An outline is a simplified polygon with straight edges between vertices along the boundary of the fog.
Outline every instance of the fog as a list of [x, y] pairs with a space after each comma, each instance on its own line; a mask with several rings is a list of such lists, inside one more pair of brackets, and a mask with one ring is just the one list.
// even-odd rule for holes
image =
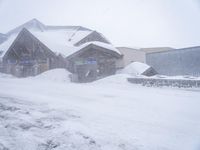
[[11, 29], [33, 18], [36, 18], [45, 24], [52, 25], [81, 25], [98, 31], [102, 33], [116, 46], [144, 47], [165, 46], [169, 46], [177, 48], [182, 47], [187, 47], [200, 45], [200, 28], [199, 30], [200, 22], [200, 1], [196, 0], [122, 0], [68, 0], [0, 0], [0, 32], [5, 33]]

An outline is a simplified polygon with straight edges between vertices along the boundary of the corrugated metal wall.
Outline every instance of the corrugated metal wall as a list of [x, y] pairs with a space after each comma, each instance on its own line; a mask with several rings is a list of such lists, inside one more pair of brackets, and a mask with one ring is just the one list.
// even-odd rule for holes
[[195, 47], [191, 48], [179, 49], [170, 51], [155, 53], [147, 54], [146, 56], [146, 60], [147, 64], [153, 67], [159, 74], [168, 75], [187, 75], [200, 76], [200, 47]]

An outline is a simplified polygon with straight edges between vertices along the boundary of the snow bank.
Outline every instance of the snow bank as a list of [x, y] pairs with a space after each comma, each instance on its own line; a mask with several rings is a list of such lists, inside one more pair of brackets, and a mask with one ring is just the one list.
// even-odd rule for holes
[[128, 74], [136, 76], [136, 75], [140, 75], [146, 71], [150, 68], [152, 68], [146, 64], [138, 62], [134, 62], [130, 64], [123, 69], [118, 73], [121, 73]]
[[169, 79], [182, 80], [200, 80], [200, 77], [191, 76], [187, 75], [189, 76], [172, 76], [160, 75], [156, 75], [151, 77], [152, 78], [156, 78], [161, 79], [159, 78], [165, 79]]
[[9, 74], [1, 73], [0, 71], [0, 78], [15, 78], [15, 77]]
[[109, 76], [105, 78], [97, 80], [98, 81], [93, 82], [94, 84], [98, 83], [96, 84], [120, 84], [120, 85], [128, 82], [127, 79], [128, 77], [132, 77], [128, 74], [118, 74], [110, 76]]
[[60, 82], [70, 82], [70, 78], [69, 75], [72, 74], [68, 71], [64, 69], [52, 69], [54, 70], [50, 70], [43, 73], [35, 77], [29, 77], [32, 78], [39, 80], [53, 81]]

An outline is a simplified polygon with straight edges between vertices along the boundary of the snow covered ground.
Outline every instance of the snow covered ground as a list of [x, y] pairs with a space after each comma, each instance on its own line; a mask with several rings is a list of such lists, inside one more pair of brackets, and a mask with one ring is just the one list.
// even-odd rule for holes
[[31, 77], [24, 79], [18, 79], [11, 76], [0, 74], [0, 150], [200, 150], [200, 89], [156, 88], [144, 87], [128, 83], [126, 79], [130, 75], [122, 74], [114, 75], [92, 83], [80, 84], [70, 83], [68, 77], [68, 72], [61, 69], [46, 72], [36, 77]]

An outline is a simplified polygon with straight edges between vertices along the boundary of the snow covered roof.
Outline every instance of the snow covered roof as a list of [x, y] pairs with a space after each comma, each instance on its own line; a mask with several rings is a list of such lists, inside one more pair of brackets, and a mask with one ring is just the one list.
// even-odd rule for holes
[[16, 38], [18, 36], [15, 34], [11, 36], [6, 40], [6, 41], [1, 44], [0, 45], [0, 53], [1, 51], [0, 56], [0, 61], [2, 59], [4, 55], [12, 44]]
[[28, 30], [33, 34], [36, 33], [37, 36], [38, 34], [38, 37], [43, 36], [53, 37], [54, 35], [59, 38], [58, 40], [62, 39], [61, 38], [66, 40], [66, 41], [71, 43], [74, 44], [77, 42], [78, 42], [83, 38], [93, 32], [92, 30], [79, 26], [47, 26], [43, 24], [39, 21], [36, 19], [32, 19], [34, 20], [29, 21], [26, 23], [10, 31], [5, 35], [10, 36], [14, 35], [12, 34], [17, 34], [23, 30], [24, 28]]
[[8, 37], [4, 34], [0, 33], [0, 44], [4, 42], [7, 38]]
[[91, 41], [93, 42], [88, 42], [80, 46], [78, 49], [79, 50], [85, 47], [87, 47], [87, 46], [92, 44], [106, 49], [111, 50], [118, 53], [119, 54], [121, 54], [120, 51], [111, 44], [109, 44], [97, 41]]
[[10, 36], [14, 34], [18, 34], [23, 28], [25, 28], [29, 30], [41, 31], [45, 30], [45, 25], [41, 23], [41, 22], [36, 19], [33, 19], [29, 21], [13, 29], [6, 33], [6, 35]]
[[119, 54], [121, 54], [113, 45], [101, 42], [95, 41], [85, 43], [79, 46], [74, 46], [74, 44], [82, 39], [91, 33], [92, 31], [89, 32], [84, 30], [82, 31], [73, 32], [69, 30], [64, 29], [60, 30], [53, 30], [41, 32], [30, 32], [38, 39], [50, 49], [57, 54], [60, 54], [66, 57], [92, 44], [118, 53]]
[[33, 19], [13, 29], [6, 33], [6, 35], [10, 36], [10, 35], [19, 33], [23, 28], [25, 28], [29, 30], [39, 31], [52, 30], [64, 29], [69, 30], [78, 30], [76, 29], [82, 30], [86, 30], [90, 31], [92, 30], [79, 26], [55, 26], [45, 25], [36, 19]]
[[67, 58], [69, 59], [72, 58], [78, 54], [79, 54], [84, 51], [87, 50], [89, 49], [87, 48], [91, 48], [91, 47], [95, 49], [99, 47], [104, 49], [105, 50], [109, 52], [110, 50], [112, 53], [112, 54], [116, 55], [114, 56], [120, 58], [122, 56], [120, 52], [112, 45], [110, 44], [104, 43], [97, 41], [91, 41], [93, 42], [89, 42], [85, 43], [82, 45], [78, 47], [69, 53], [68, 54]]
[[12, 30], [7, 33], [8, 39], [0, 45], [0, 51], [4, 51], [3, 52], [0, 57], [3, 57], [6, 52], [12, 44], [16, 38], [19, 33], [25, 28], [26, 29], [34, 36], [56, 54], [60, 54], [66, 57], [72, 54], [89, 45], [92, 44], [102, 47], [106, 48], [106, 49], [114, 51], [120, 54], [120, 53], [115, 47], [110, 44], [108, 44], [100, 42], [89, 42], [84, 44], [80, 46], [74, 46], [75, 44], [83, 39], [95, 31], [79, 26], [47, 26], [35, 19], [32, 20]]
[[133, 75], [140, 75], [146, 71], [146, 70], [150, 68], [151, 67], [146, 64], [139, 62], [134, 62], [130, 64], [124, 68], [121, 72], [122, 73]]
[[85, 31], [81, 31], [75, 32], [68, 30], [63, 29], [61, 30], [52, 30], [41, 32], [31, 32], [32, 34], [44, 44], [51, 50], [57, 54], [60, 54], [66, 57], [67, 56], [72, 53], [78, 48], [74, 46], [74, 42], [75, 43], [85, 37], [91, 33], [92, 32]]

